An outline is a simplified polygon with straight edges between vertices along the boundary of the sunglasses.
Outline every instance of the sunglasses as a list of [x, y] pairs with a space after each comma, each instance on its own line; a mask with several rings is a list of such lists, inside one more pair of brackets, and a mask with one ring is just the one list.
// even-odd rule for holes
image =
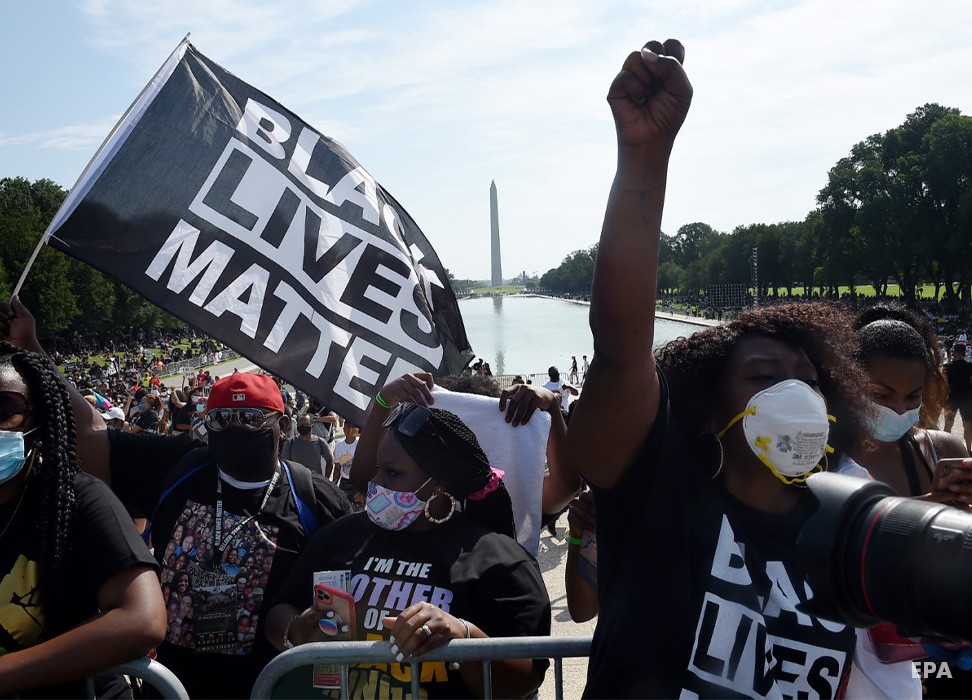
[[19, 428], [25, 423], [27, 416], [30, 412], [30, 407], [25, 396], [17, 392], [3, 391], [0, 394], [0, 429], [5, 430], [13, 430]]
[[[397, 405], [383, 423], [382, 428], [388, 428], [394, 425], [397, 432], [408, 437], [415, 437], [422, 429], [432, 416], [432, 412], [429, 408], [410, 402], [404, 402]], [[433, 425], [429, 425], [430, 435], [437, 439], [443, 446], [448, 447], [446, 442]]]
[[411, 402], [402, 402], [393, 409], [382, 425], [383, 429], [395, 425], [398, 433], [411, 437], [415, 436], [422, 428], [432, 415], [430, 409]]
[[211, 409], [206, 415], [204, 422], [208, 430], [218, 432], [225, 430], [235, 421], [244, 429], [250, 431], [255, 431], [265, 428], [281, 417], [278, 412], [265, 413], [259, 408], [241, 408], [237, 409], [225, 408]]

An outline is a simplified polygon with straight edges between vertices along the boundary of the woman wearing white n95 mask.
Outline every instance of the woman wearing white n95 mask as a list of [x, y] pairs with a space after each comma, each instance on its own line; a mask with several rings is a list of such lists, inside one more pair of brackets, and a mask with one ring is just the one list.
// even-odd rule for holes
[[[568, 430], [568, 455], [594, 492], [597, 516], [599, 617], [590, 659], [585, 697], [839, 697], [850, 671], [856, 639], [852, 626], [815, 616], [802, 606], [811, 595], [796, 557], [796, 537], [815, 504], [802, 485], [809, 473], [825, 468], [857, 443], [866, 409], [866, 378], [853, 359], [854, 338], [849, 313], [825, 304], [790, 304], [742, 313], [733, 321], [672, 342], [653, 355], [653, 329], [661, 219], [673, 146], [694, 92], [681, 65], [686, 52], [679, 41], [653, 42], [628, 56], [607, 94], [617, 132], [618, 160], [601, 234], [593, 282], [590, 317], [595, 353]], [[603, 442], [604, 429], [610, 428], [611, 442]]]

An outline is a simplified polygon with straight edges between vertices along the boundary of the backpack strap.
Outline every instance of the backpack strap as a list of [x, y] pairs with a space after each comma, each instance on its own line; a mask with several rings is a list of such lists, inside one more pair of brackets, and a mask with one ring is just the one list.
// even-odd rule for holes
[[[309, 539], [318, 528], [319, 524], [316, 517], [307, 502], [314, 503], [316, 500], [310, 471], [302, 465], [295, 463], [293, 470], [287, 461], [281, 460], [287, 475], [287, 479], [297, 510], [299, 521]], [[304, 500], [299, 496], [298, 491], [303, 491], [308, 498]]]
[[167, 475], [163, 483], [163, 489], [160, 495], [153, 513], [145, 530], [141, 535], [146, 544], [149, 544], [152, 528], [152, 524], [156, 519], [159, 509], [162, 504], [174, 490], [186, 480], [214, 462], [211, 458], [195, 463], [197, 458], [208, 456], [208, 449], [201, 447], [186, 454], [173, 468]]

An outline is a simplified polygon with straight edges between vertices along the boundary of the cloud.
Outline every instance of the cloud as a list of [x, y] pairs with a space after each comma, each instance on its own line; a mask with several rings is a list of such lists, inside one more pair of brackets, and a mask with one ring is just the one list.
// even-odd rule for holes
[[43, 149], [64, 150], [81, 150], [94, 151], [104, 140], [121, 115], [116, 115], [88, 124], [67, 125], [43, 131], [19, 134], [7, 134], [0, 131], [0, 147], [28, 145]]

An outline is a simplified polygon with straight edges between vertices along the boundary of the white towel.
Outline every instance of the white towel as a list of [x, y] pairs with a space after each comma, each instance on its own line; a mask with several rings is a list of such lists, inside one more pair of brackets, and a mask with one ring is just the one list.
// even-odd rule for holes
[[504, 482], [511, 497], [517, 541], [535, 557], [538, 553], [541, 518], [542, 490], [546, 458], [546, 445], [551, 423], [549, 413], [536, 411], [528, 423], [515, 428], [504, 421], [505, 413], [499, 411], [499, 399], [478, 395], [452, 392], [437, 386], [433, 389], [434, 407], [453, 412], [473, 431], [492, 466], [505, 471]]

